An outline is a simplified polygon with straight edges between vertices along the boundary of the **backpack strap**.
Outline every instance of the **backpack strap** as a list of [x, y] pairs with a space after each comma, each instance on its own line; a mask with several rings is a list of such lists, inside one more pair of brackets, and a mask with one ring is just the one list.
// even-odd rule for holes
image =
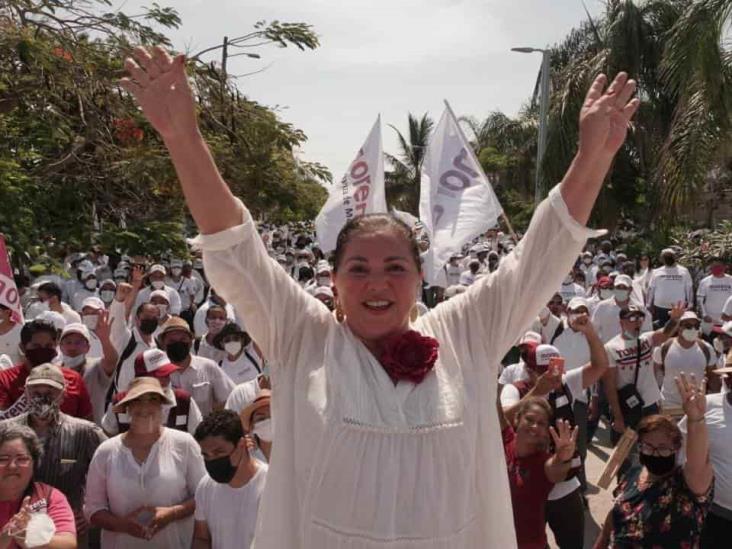
[[549, 343], [549, 344], [553, 344], [556, 339], [563, 333], [564, 329], [564, 322], [562, 321], [561, 320], [555, 331]]
[[201, 337], [196, 337], [194, 340], [193, 345], [194, 353], [198, 356], [199, 352], [201, 344]]
[[705, 363], [704, 368], [706, 369], [708, 367], [711, 357], [710, 351], [708, 346], [701, 340], [697, 340], [697, 344], [700, 349], [704, 355], [705, 357]]
[[137, 342], [133, 333], [125, 348], [119, 358], [113, 374], [114, 378], [108, 389], [105, 399], [105, 411], [112, 401], [114, 396], [119, 390], [118, 384], [119, 378], [123, 363], [133, 354], [137, 346]]

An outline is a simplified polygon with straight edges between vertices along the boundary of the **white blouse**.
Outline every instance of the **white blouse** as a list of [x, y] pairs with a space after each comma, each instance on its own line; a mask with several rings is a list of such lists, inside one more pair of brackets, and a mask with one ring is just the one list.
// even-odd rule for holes
[[440, 341], [439, 357], [434, 369], [419, 386], [401, 380], [396, 386], [366, 347], [269, 257], [247, 210], [242, 206], [243, 224], [212, 235], [201, 235], [194, 242], [203, 249], [205, 269], [213, 286], [247, 321], [247, 329], [272, 364], [274, 444], [253, 547], [260, 549], [435, 549], [510, 548], [516, 546], [509, 490], [496, 408], [497, 365], [516, 339], [530, 324], [564, 278], [588, 237], [597, 234], [574, 221], [556, 187], [539, 207], [526, 236], [495, 272], [478, 280], [469, 290], [420, 317], [411, 327]]
[[[199, 446], [190, 434], [176, 430], [163, 428], [163, 433], [153, 446], [143, 465], [138, 463], [129, 448], [122, 443], [121, 435], [108, 439], [99, 446], [93, 458], [88, 472], [84, 507], [85, 515], [89, 518], [98, 511], [107, 510], [118, 516], [124, 516], [143, 506], [173, 506], [193, 497], [205, 470]], [[101, 536], [101, 546], [105, 549], [169, 549], [190, 546], [193, 533], [193, 516], [171, 523], [161, 530], [149, 541], [132, 537], [126, 534], [103, 530]]]

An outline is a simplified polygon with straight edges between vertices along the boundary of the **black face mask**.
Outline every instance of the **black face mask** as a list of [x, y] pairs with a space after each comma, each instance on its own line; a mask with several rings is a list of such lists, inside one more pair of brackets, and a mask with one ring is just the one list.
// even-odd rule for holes
[[33, 367], [50, 362], [57, 354], [55, 348], [37, 348], [33, 349], [29, 349], [25, 350], [25, 357]]
[[676, 455], [674, 454], [666, 457], [650, 455], [649, 454], [639, 453], [639, 460], [640, 464], [646, 467], [650, 473], [656, 476], [663, 476], [671, 472], [674, 468], [676, 464]]
[[236, 473], [237, 467], [231, 464], [230, 455], [228, 455], [223, 457], [211, 460], [204, 461], [205, 467], [210, 477], [218, 483], [227, 484], [230, 482]]
[[158, 327], [158, 319], [152, 318], [145, 318], [140, 321], [139, 329], [143, 334], [148, 335], [153, 334]]
[[191, 344], [187, 342], [181, 341], [177, 341], [168, 344], [166, 348], [166, 353], [170, 359], [174, 363], [183, 361], [189, 356], [190, 352]]

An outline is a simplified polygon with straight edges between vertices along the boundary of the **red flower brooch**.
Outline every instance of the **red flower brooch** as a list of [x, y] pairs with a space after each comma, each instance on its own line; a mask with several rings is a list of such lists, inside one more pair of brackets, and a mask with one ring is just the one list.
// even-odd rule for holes
[[395, 385], [400, 380], [404, 380], [419, 384], [433, 368], [438, 356], [439, 343], [435, 338], [424, 336], [414, 330], [410, 330], [403, 333], [387, 338], [384, 344], [384, 348], [379, 358], [381, 364]]

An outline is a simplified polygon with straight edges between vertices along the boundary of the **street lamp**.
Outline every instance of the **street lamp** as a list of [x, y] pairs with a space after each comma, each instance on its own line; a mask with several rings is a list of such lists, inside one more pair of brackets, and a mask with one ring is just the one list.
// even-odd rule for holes
[[531, 53], [540, 52], [542, 55], [541, 78], [540, 83], [540, 115], [535, 180], [535, 208], [539, 204], [541, 197], [540, 179], [541, 175], [540, 171], [541, 165], [546, 148], [548, 122], [549, 88], [550, 50], [528, 47], [513, 47], [511, 51], [522, 53]]

